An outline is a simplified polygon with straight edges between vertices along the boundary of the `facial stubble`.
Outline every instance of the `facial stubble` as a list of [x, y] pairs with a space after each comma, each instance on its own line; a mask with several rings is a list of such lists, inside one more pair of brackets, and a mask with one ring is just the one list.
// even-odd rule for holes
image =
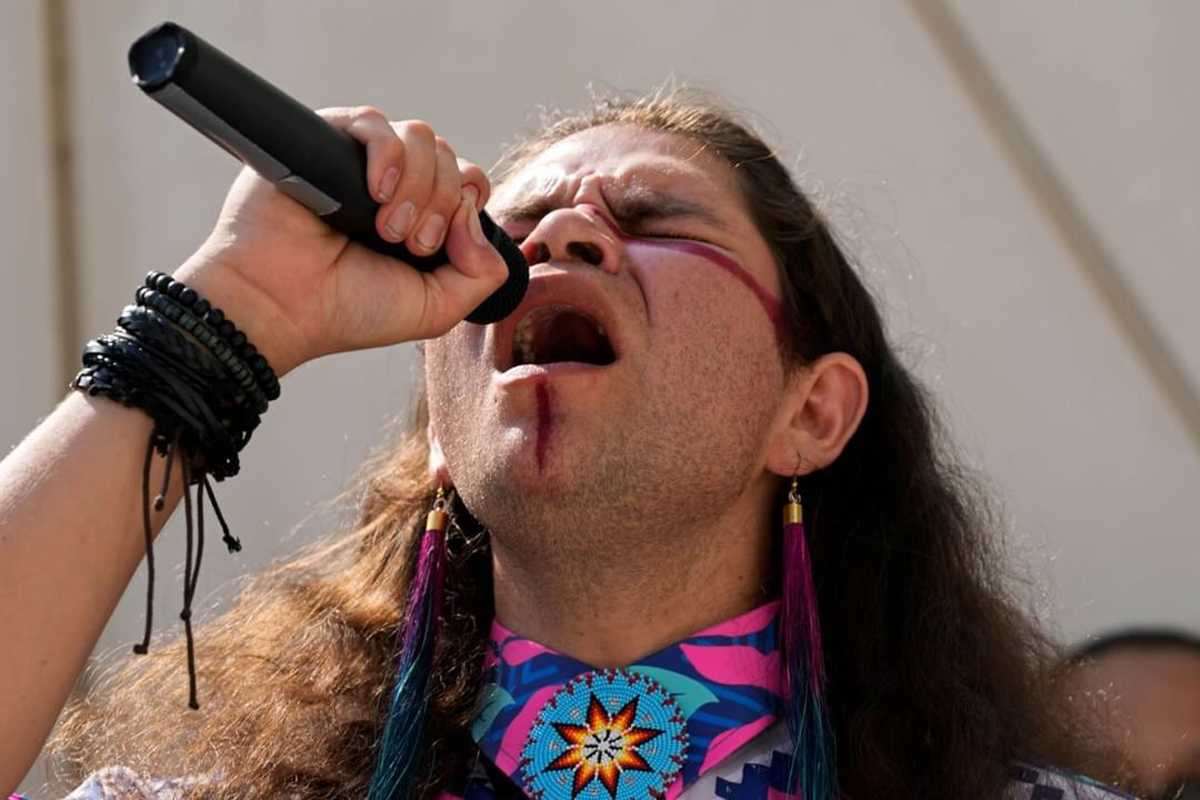
[[711, 528], [760, 475], [761, 445], [773, 417], [782, 377], [761, 366], [761, 352], [721, 351], [719, 359], [693, 339], [685, 339], [670, 359], [671, 375], [639, 376], [636, 387], [621, 385], [626, 400], [602, 414], [570, 405], [571, 394], [559, 397], [552, 380], [547, 390], [554, 437], [539, 475], [534, 454], [539, 445], [539, 404], [530, 402], [531, 418], [520, 425], [503, 425], [456, 380], [451, 358], [435, 359], [429, 371], [431, 413], [459, 493], [474, 516], [491, 530], [494, 544], [524, 571], [581, 587], [590, 586], [659, 594], [672, 574], [682, 579], [687, 565], [711, 562], [713, 548], [727, 545]]

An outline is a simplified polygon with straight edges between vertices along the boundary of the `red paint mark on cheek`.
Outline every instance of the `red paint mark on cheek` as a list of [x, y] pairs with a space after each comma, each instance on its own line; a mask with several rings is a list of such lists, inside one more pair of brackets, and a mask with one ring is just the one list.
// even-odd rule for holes
[[774, 297], [743, 267], [735, 261], [717, 250], [701, 243], [678, 240], [657, 240], [637, 239], [639, 244], [675, 250], [704, 258], [722, 268], [750, 289], [759, 301], [776, 330], [776, 334], [782, 339], [787, 333], [786, 321], [780, 301]]
[[550, 397], [547, 382], [543, 380], [536, 383], [535, 392], [537, 405], [538, 421], [536, 448], [536, 458], [539, 472], [543, 470], [551, 433], [551, 414]]
[[781, 301], [776, 298], [752, 275], [740, 264], [716, 248], [698, 241], [633, 236], [622, 231], [616, 223], [597, 206], [585, 204], [610, 230], [620, 240], [625, 243], [673, 250], [702, 258], [721, 268], [751, 290], [760, 303], [774, 327], [779, 341], [785, 341], [788, 334], [788, 328]]

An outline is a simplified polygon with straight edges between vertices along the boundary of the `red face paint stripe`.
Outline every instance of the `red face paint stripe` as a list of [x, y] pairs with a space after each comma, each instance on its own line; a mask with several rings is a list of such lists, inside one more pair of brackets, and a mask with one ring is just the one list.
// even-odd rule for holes
[[787, 332], [781, 303], [766, 291], [744, 267], [718, 251], [701, 243], [678, 240], [663, 240], [649, 241], [635, 237], [629, 237], [643, 244], [671, 249], [705, 258], [723, 268], [750, 289], [758, 299], [781, 337]]
[[634, 236], [626, 233], [606, 214], [599, 208], [591, 204], [580, 204], [595, 214], [610, 230], [617, 238], [626, 243], [633, 242], [644, 245], [670, 249], [704, 258], [725, 270], [753, 292], [776, 329], [777, 336], [783, 341], [787, 335], [788, 330], [782, 304], [773, 296], [739, 263], [714, 248], [699, 242], [669, 239], [657, 239]]

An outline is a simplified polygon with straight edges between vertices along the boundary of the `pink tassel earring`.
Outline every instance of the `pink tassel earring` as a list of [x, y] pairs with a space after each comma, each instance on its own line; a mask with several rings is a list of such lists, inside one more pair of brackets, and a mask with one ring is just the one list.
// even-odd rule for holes
[[836, 797], [836, 764], [833, 733], [828, 717], [825, 699], [825, 674], [816, 595], [797, 479], [793, 477], [783, 515], [783, 551], [782, 604], [780, 625], [784, 664], [784, 682], [788, 726], [794, 743], [793, 762], [793, 784], [803, 800], [827, 800]]
[[368, 792], [369, 800], [407, 800], [418, 782], [428, 701], [428, 686], [440, 616], [446, 555], [445, 538], [450, 521], [448, 508], [453, 499], [453, 489], [448, 499], [439, 485], [418, 547], [417, 562], [410, 587], [401, 631], [402, 649], [388, 717], [380, 740], [376, 767]]

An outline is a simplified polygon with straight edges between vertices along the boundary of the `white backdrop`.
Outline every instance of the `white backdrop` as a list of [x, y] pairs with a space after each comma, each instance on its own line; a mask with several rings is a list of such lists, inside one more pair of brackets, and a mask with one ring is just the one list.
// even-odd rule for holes
[[[645, 91], [672, 75], [704, 85], [754, 113], [835, 222], [884, 303], [892, 332], [946, 410], [968, 460], [986, 471], [1006, 505], [1012, 542], [1039, 583], [1033, 603], [1065, 640], [1120, 625], [1154, 621], [1200, 628], [1200, 543], [1193, 501], [1200, 482], [1197, 443], [1089, 282], [1076, 257], [1036, 202], [921, 21], [914, 2], [609, 2], [604, 4], [385, 2], [177, 2], [64, 0], [66, 41], [71, 191], [57, 212], [52, 203], [51, 101], [42, 3], [16, 0], [0, 6], [0, 130], [6, 145], [0, 158], [0, 313], [8, 346], [0, 348], [0, 444], [10, 448], [61, 395], [68, 377], [56, 361], [61, 339], [73, 326], [57, 317], [56, 244], [64, 230], [75, 234], [79, 341], [108, 329], [147, 269], [173, 270], [204, 237], [237, 166], [230, 158], [141, 95], [129, 82], [124, 53], [132, 39], [166, 18], [186, 25], [312, 106], [373, 103], [395, 118], [424, 117], [464, 155], [487, 165], [542, 106], [580, 107], [595, 87]], [[1200, 237], [1200, 107], [1192, 101], [1199, 64], [1200, 5], [1175, 2], [961, 0], [950, 7], [1184, 367], [1192, 388], [1200, 384], [1200, 275], [1195, 267]], [[316, 505], [339, 492], [391, 416], [405, 411], [416, 364], [410, 347], [396, 348], [324, 359], [294, 373], [245, 456], [242, 475], [216, 488], [245, 551], [207, 557], [198, 593], [212, 606], [222, 603], [232, 582], [328, 527], [325, 521], [284, 542], [285, 534]], [[157, 591], [160, 624], [168, 625], [181, 594], [182, 530], [173, 526], [158, 539], [159, 564], [177, 565]], [[141, 636], [144, 568], [102, 638], [100, 651], [124, 649]], [[33, 792], [41, 779], [35, 769], [24, 788]]]

